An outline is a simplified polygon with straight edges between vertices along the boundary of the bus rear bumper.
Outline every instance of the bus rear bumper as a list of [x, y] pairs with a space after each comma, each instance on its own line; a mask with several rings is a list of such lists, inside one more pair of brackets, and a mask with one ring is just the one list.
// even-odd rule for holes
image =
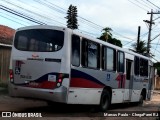
[[51, 89], [47, 89], [31, 88], [27, 87], [17, 86], [13, 84], [9, 84], [9, 95], [13, 97], [17, 97], [30, 98], [42, 99], [43, 100], [57, 102], [66, 103], [67, 90], [68, 89], [62, 86], [53, 90]]

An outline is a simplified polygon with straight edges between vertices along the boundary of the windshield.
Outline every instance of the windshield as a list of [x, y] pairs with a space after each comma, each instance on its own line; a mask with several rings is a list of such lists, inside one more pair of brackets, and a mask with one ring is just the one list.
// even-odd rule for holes
[[64, 32], [55, 30], [45, 29], [32, 29], [28, 30], [18, 31], [15, 36], [15, 38], [14, 45], [16, 49], [24, 51], [28, 51], [45, 52], [51, 52], [60, 50], [63, 46], [64, 40]]

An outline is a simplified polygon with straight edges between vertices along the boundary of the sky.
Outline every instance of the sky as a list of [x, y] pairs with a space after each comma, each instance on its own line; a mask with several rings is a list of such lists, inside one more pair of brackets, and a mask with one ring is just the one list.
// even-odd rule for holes
[[[150, 14], [146, 14], [152, 10], [153, 8], [153, 12], [157, 13], [160, 9], [160, 0], [98, 0], [41, 0], [0, 0], [0, 4], [6, 7], [24, 14], [30, 17], [50, 25], [61, 26], [66, 27], [66, 21], [65, 17], [66, 17], [67, 10], [70, 4], [77, 6], [78, 14], [78, 19], [79, 31], [85, 34], [95, 37], [99, 37], [102, 33], [102, 29], [106, 27], [112, 28], [112, 33], [114, 37], [120, 40], [123, 44], [123, 48], [132, 48], [131, 45], [137, 41], [138, 26], [141, 26], [141, 39], [147, 42], [148, 36], [148, 24], [142, 20], [150, 20]], [[38, 24], [33, 22], [32, 22], [0, 9], [0, 24], [8, 26], [15, 29], [26, 26], [34, 25]], [[155, 61], [160, 61], [160, 41], [159, 43], [160, 36], [151, 42], [151, 47], [152, 45], [151, 51], [155, 56]], [[152, 27], [152, 33], [151, 40], [160, 33], [160, 18], [160, 14], [154, 14], [153, 19], [155, 23]]]

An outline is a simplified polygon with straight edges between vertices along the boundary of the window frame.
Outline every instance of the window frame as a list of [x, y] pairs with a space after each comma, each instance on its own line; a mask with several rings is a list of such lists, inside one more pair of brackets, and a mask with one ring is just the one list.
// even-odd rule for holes
[[[14, 45], [14, 47], [18, 50], [28, 52], [56, 52], [62, 49], [64, 45], [65, 36], [65, 32], [60, 30], [50, 29], [46, 29], [40, 28], [42, 29], [36, 28], [38, 29], [27, 29], [19, 31], [16, 32], [13, 45]], [[53, 48], [53, 47], [52, 45], [52, 50], [46, 50], [45, 51], [38, 48], [38, 50], [30, 50], [31, 44], [30, 46], [31, 42], [31, 39], [34, 39], [39, 42], [43, 42], [46, 44], [46, 45], [49, 44], [53, 43], [52, 40], [50, 41], [45, 42], [36, 38], [38, 38], [39, 37], [35, 37], [34, 32], [38, 32], [43, 33], [43, 31], [47, 30], [46, 31], [55, 32], [53, 31], [58, 32], [62, 34], [59, 36], [63, 36], [63, 41], [60, 42], [62, 42], [62, 46], [58, 49]], [[20, 35], [21, 37], [25, 37], [27, 39], [26, 48], [27, 49], [22, 49], [24, 48], [20, 49], [18, 46], [18, 44], [20, 44], [19, 42], [20, 38], [19, 40]], [[41, 47], [40, 43], [38, 43], [38, 47]], [[26, 33], [24, 32], [29, 31], [26, 35]], [[28, 34], [31, 34], [30, 37]], [[44, 32], [46, 33], [48, 32]], [[43, 34], [45, 35], [47, 34]], [[45, 48], [47, 49], [47, 47]], [[51, 43], [48, 43], [49, 42]]]
[[[121, 72], [124, 73], [125, 71], [125, 55], [123, 51], [119, 51], [118, 49], [117, 54], [117, 72]], [[119, 62], [120, 58], [119, 53], [122, 53], [123, 55], [123, 71], [121, 71], [120, 64], [120, 60]]]
[[[81, 63], [82, 67], [87, 68], [94, 69], [98, 69], [96, 70], [100, 69], [100, 44], [90, 40], [86, 38], [82, 38], [82, 42], [81, 47], [82, 45], [81, 49], [82, 47], [81, 52]], [[92, 43], [96, 45], [97, 47], [97, 56], [96, 54], [97, 62], [97, 67], [90, 67], [88, 64], [89, 57], [88, 56], [88, 44], [91, 43]]]
[[[72, 37], [71, 41], [71, 64], [74, 66], [79, 67], [80, 66], [81, 60], [80, 61], [81, 57], [81, 46], [80, 48], [81, 44], [81, 40], [80, 36], [76, 35], [77, 34], [72, 34], [71, 39]], [[73, 60], [72, 56], [73, 58], [73, 54], [72, 53], [73, 53], [72, 49], [73, 50], [72, 48], [74, 47], [72, 47], [73, 43], [73, 41], [72, 43], [74, 35], [75, 37], [79, 37], [79, 64], [78, 65], [74, 65], [72, 62]], [[77, 40], [77, 39], [76, 38], [76, 40]]]
[[[109, 71], [116, 71], [116, 50], [113, 48], [106, 46], [102, 45], [102, 70]], [[106, 49], [111, 49], [113, 52], [113, 69], [112, 70], [107, 68], [107, 63], [108, 59], [107, 55], [108, 51], [107, 53], [108, 50]]]
[[[148, 60], [143, 58], [140, 58], [141, 62], [140, 60], [140, 76], [144, 76], [148, 77]], [[142, 64], [141, 65], [141, 63], [142, 63]], [[146, 66], [146, 64], [147, 64], [147, 65]], [[146, 68], [147, 68], [147, 69], [146, 70]]]
[[[134, 75], [139, 76], [140, 74], [140, 58], [137, 56], [135, 56], [134, 59]], [[137, 62], [137, 60], [138, 60], [138, 61]], [[137, 67], [138, 67], [138, 68], [137, 69]], [[137, 70], [138, 70], [138, 71], [137, 72]]]

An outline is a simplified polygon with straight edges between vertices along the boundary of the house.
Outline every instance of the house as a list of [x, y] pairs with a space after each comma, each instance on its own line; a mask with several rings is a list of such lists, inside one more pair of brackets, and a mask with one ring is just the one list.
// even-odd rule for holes
[[10, 60], [12, 41], [15, 31], [15, 30], [6, 26], [0, 25], [0, 83], [7, 83], [7, 81], [9, 77], [9, 66]]

